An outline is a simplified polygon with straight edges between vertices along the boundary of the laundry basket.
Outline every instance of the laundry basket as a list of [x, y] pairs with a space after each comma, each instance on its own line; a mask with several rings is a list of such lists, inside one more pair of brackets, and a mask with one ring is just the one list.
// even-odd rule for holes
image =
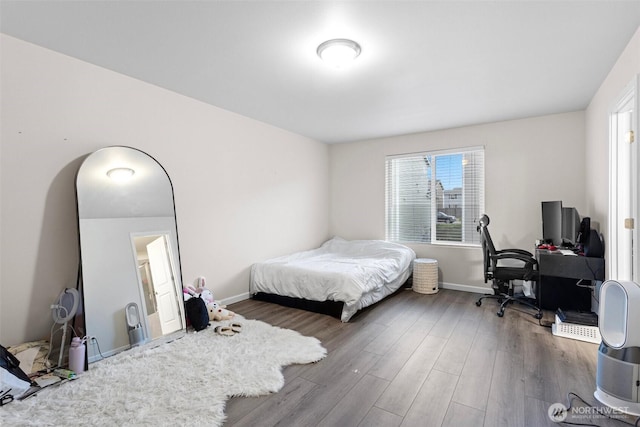
[[413, 290], [418, 293], [427, 294], [434, 294], [438, 292], [438, 265], [437, 260], [433, 259], [419, 258], [414, 261], [413, 272]]

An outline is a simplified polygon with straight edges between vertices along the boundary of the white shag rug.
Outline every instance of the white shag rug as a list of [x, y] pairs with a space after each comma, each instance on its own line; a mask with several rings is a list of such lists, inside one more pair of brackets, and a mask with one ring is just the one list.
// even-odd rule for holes
[[326, 357], [326, 350], [316, 338], [303, 336], [296, 331], [275, 327], [257, 320], [248, 320], [236, 315], [233, 321], [242, 324], [242, 331], [232, 336], [224, 336], [214, 333], [214, 326], [227, 324], [229, 322], [212, 322], [212, 326], [197, 333], [191, 331], [181, 339], [152, 348], [134, 348], [90, 365], [90, 369], [75, 380], [42, 390], [37, 395], [21, 401], [15, 401], [0, 408], [0, 426], [70, 426], [74, 425], [135, 426], [220, 426], [225, 420], [224, 410], [226, 401], [231, 396], [257, 396], [279, 391], [284, 384], [281, 368], [286, 365], [312, 363]]

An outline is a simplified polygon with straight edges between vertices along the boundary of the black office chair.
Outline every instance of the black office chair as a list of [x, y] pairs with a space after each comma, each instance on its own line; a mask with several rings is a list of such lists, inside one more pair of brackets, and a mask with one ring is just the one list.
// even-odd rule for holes
[[[496, 250], [487, 227], [490, 221], [488, 215], [482, 214], [477, 229], [481, 236], [484, 266], [484, 280], [486, 284], [491, 279], [494, 294], [481, 297], [475, 304], [480, 307], [484, 298], [495, 298], [501, 304], [497, 313], [498, 317], [503, 317], [506, 306], [511, 303], [517, 302], [536, 310], [534, 317], [538, 319], [542, 319], [542, 311], [528, 298], [523, 295], [519, 296], [514, 295], [513, 280], [532, 281], [537, 281], [538, 277], [537, 261], [531, 252], [519, 249], [512, 249]], [[505, 266], [503, 261], [512, 260], [519, 261], [517, 266]]]

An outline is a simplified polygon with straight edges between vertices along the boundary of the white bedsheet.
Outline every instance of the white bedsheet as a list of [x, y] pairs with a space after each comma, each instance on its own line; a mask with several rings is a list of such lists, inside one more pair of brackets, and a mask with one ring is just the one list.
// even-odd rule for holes
[[411, 274], [412, 263], [416, 256], [414, 250], [399, 244], [377, 240], [356, 240], [350, 241], [337, 237], [326, 242], [319, 248], [276, 258], [252, 265], [250, 288], [251, 294], [261, 292], [316, 301], [339, 301], [345, 303], [341, 319], [344, 323], [358, 310], [376, 302], [398, 289]]

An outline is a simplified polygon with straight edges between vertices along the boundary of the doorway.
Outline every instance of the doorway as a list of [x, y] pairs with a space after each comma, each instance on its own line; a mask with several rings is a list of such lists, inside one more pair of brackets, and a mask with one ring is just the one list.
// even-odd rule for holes
[[136, 250], [136, 254], [139, 276], [140, 289], [142, 294], [143, 310], [146, 320], [147, 331], [149, 338], [154, 339], [170, 334], [182, 328], [181, 312], [179, 306], [181, 300], [176, 287], [174, 270], [171, 261], [171, 256], [166, 233], [156, 235], [132, 236], [133, 243]]
[[639, 193], [638, 176], [637, 170], [638, 166], [637, 130], [638, 118], [638, 75], [633, 80], [625, 89], [610, 113], [610, 177], [609, 230], [610, 242], [609, 255], [610, 277], [619, 280], [632, 280], [638, 282], [640, 275], [638, 251], [638, 226], [637, 221]]

